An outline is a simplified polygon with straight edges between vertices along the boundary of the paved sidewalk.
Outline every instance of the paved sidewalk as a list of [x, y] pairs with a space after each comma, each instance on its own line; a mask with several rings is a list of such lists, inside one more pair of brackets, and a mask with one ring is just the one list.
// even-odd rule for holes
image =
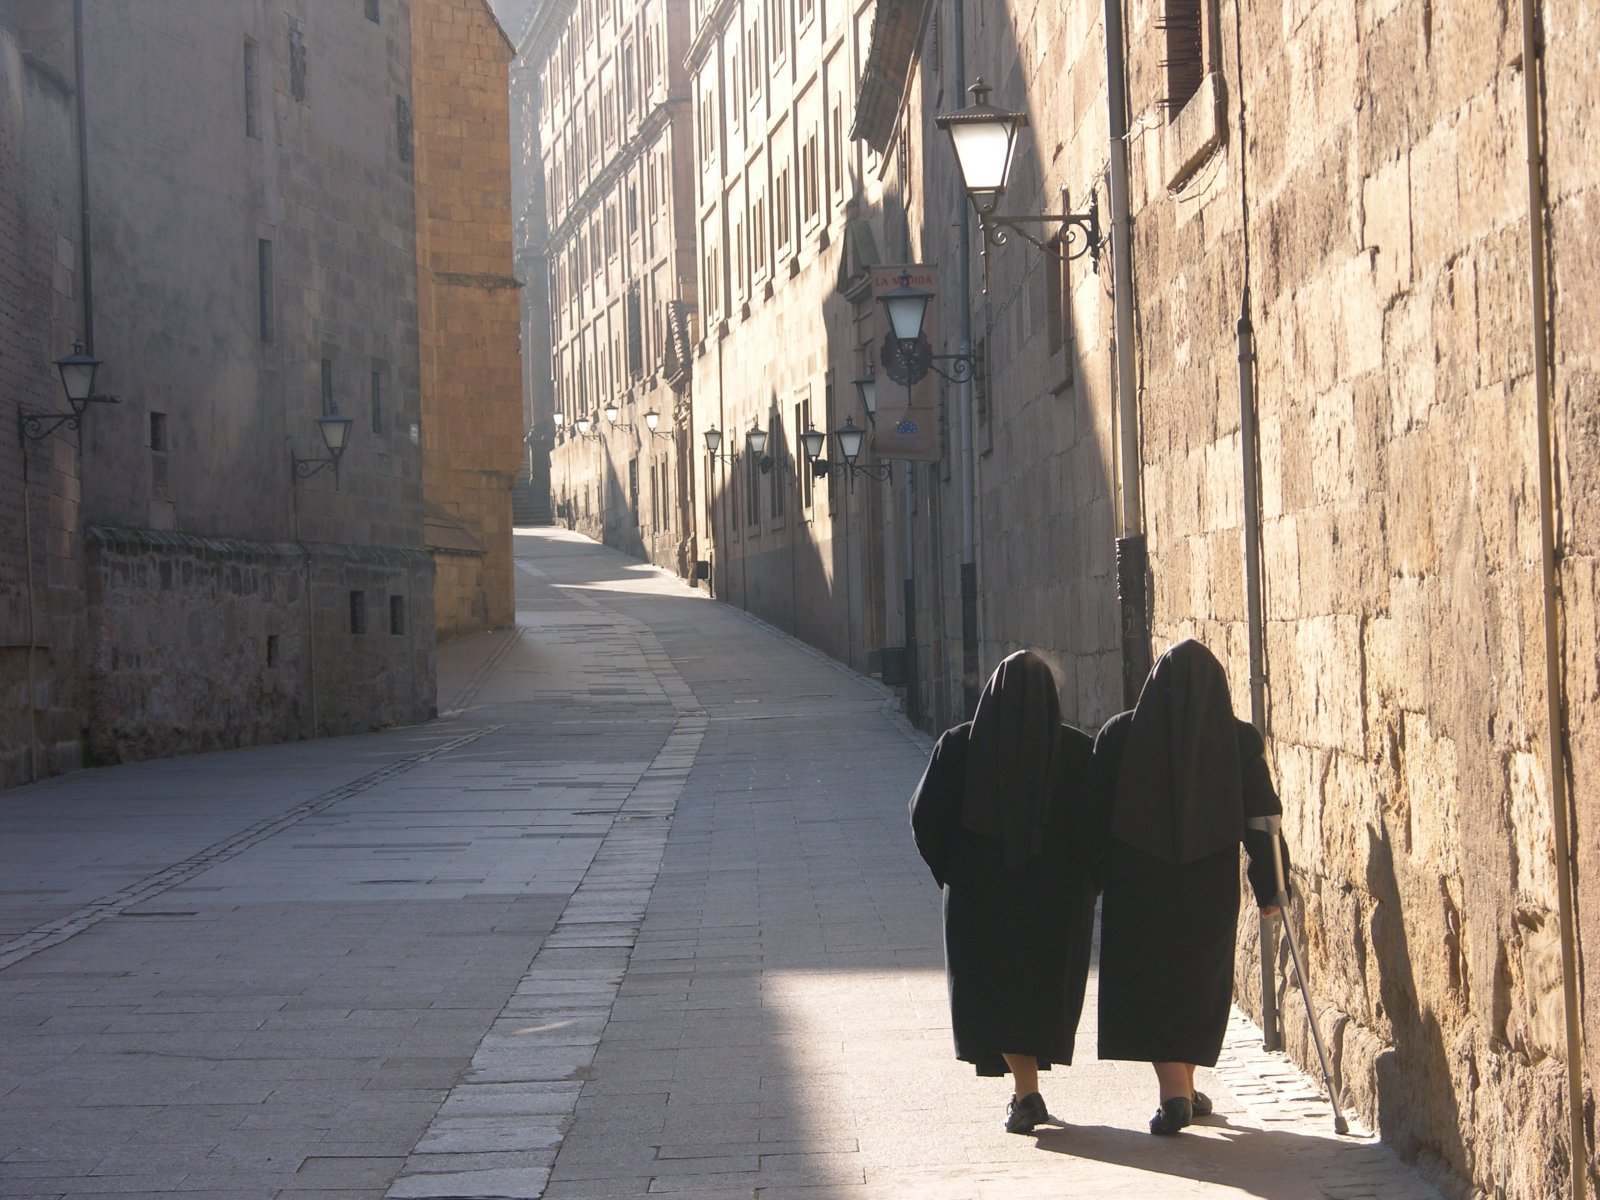
[[458, 642], [441, 651], [440, 720], [415, 729], [91, 771], [0, 794], [0, 1196], [385, 1199], [642, 1197], [666, 1192], [702, 1200], [875, 1200], [879, 1197], [1370, 1197], [1434, 1200], [1437, 1195], [1370, 1137], [1337, 1138], [1315, 1089], [1237, 1020], [1222, 1065], [1204, 1081], [1218, 1114], [1175, 1140], [1143, 1132], [1154, 1094], [1148, 1067], [1094, 1062], [1092, 1000], [1080, 1034], [1080, 1065], [1046, 1076], [1045, 1096], [1064, 1126], [1023, 1138], [1001, 1133], [1005, 1084], [976, 1079], [950, 1056], [936, 893], [908, 839], [904, 803], [931, 747], [874, 683], [669, 577], [561, 530], [520, 533], [518, 628]]

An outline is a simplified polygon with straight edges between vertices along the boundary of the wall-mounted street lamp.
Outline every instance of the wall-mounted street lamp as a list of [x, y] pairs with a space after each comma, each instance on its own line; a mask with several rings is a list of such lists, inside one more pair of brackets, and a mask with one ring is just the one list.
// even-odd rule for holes
[[322, 415], [316, 419], [327, 454], [321, 457], [300, 458], [290, 453], [295, 478], [306, 478], [326, 468], [332, 468], [338, 486], [339, 465], [346, 448], [353, 419], [335, 412]]
[[876, 376], [869, 363], [868, 375], [853, 381], [870, 424], [875, 427], [875, 414], [877, 405]]
[[[936, 124], [949, 135], [968, 197], [977, 211], [987, 253], [987, 244], [1006, 245], [1008, 230], [1018, 234], [1038, 248], [1068, 260], [1093, 252], [1096, 272], [1101, 244], [1097, 198], [1092, 194], [1086, 213], [1024, 214], [1000, 214], [996, 211], [1004, 194], [1014, 155], [1017, 132], [1029, 123], [1026, 114], [1005, 110], [986, 102], [992, 89], [979, 77], [969, 89], [974, 101], [965, 108], [936, 117]], [[1040, 237], [1025, 227], [1060, 226], [1054, 237]], [[1061, 188], [1062, 208], [1067, 209], [1065, 187]]]
[[593, 424], [592, 418], [586, 414], [577, 418], [574, 423], [574, 427], [579, 437], [589, 440], [603, 440], [601, 434], [589, 432]]
[[671, 434], [658, 432], [660, 416], [656, 410], [649, 410], [643, 417], [646, 428], [651, 437], [669, 441], [673, 440]]
[[94, 393], [94, 380], [101, 360], [85, 352], [83, 343], [76, 342], [73, 353], [55, 360], [69, 406], [69, 411], [64, 413], [54, 409], [44, 412], [30, 412], [18, 406], [18, 441], [41, 440], [62, 426], [76, 431], [81, 429], [81, 420], [90, 403], [119, 403], [118, 396]]
[[707, 453], [711, 459], [730, 463], [737, 462], [740, 456], [738, 450], [727, 454], [720, 453], [720, 448], [723, 441], [723, 433], [713, 426], [705, 430], [703, 435]]
[[821, 457], [827, 435], [810, 427], [800, 436], [805, 453], [815, 476], [820, 477], [836, 474], [868, 475], [888, 482], [892, 476], [892, 463], [887, 461], [871, 464], [858, 463], [866, 430], [854, 425], [853, 417], [847, 415], [845, 424], [833, 433], [839, 452], [839, 460], [831, 462]]
[[[889, 319], [890, 331], [885, 337], [880, 356], [890, 379], [909, 388], [931, 371], [954, 383], [965, 382], [973, 377], [977, 357], [971, 354], [934, 354], [922, 330], [927, 307], [935, 293], [911, 285], [909, 273], [902, 273], [899, 286], [883, 293], [879, 298]], [[863, 403], [867, 404], [867, 389], [861, 388]], [[948, 370], [938, 366], [939, 361], [951, 364]], [[875, 382], [872, 409], [875, 409]], [[865, 381], [857, 380], [858, 389]]]
[[758, 462], [759, 469], [764, 475], [776, 469], [782, 471], [792, 469], [792, 458], [780, 447], [776, 455], [768, 454], [767, 449], [770, 439], [768, 432], [757, 426], [746, 432], [746, 449]]
[[632, 431], [637, 427], [628, 422], [619, 421], [619, 409], [615, 402], [610, 402], [604, 406], [604, 414], [608, 424], [614, 428]]

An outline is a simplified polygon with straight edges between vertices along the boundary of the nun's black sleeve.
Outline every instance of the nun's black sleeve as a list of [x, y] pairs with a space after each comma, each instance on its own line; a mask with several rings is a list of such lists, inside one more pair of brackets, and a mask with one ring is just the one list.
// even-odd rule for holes
[[951, 850], [959, 830], [961, 798], [965, 780], [966, 725], [946, 731], [937, 741], [925, 771], [911, 798], [909, 806], [911, 828], [918, 851], [941, 888], [947, 883]]
[[[1239, 742], [1245, 818], [1281, 815], [1281, 803], [1273, 785], [1264, 755], [1264, 743], [1259, 732], [1247, 722], [1240, 722]], [[1272, 853], [1274, 839], [1267, 832], [1247, 827], [1244, 836], [1244, 844], [1249, 860], [1247, 876], [1258, 905], [1267, 906], [1276, 902], [1276, 881]], [[1277, 839], [1281, 853], [1286, 891], [1288, 887], [1290, 864], [1286, 842], [1281, 837]]]
[[1112, 716], [1095, 737], [1089, 763], [1085, 771], [1078, 840], [1097, 885], [1102, 883], [1102, 870], [1108, 842], [1111, 812], [1114, 801], [1123, 748], [1132, 716], [1131, 710]]

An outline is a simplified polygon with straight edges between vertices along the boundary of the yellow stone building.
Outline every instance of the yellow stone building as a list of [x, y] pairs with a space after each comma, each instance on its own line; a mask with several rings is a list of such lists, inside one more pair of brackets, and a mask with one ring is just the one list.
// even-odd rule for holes
[[519, 285], [513, 274], [509, 133], [509, 67], [515, 51], [485, 0], [413, 0], [410, 11], [414, 49], [413, 92], [423, 468], [426, 541], [436, 560], [435, 622], [442, 637], [504, 626], [514, 621], [511, 490], [521, 464], [522, 425]]

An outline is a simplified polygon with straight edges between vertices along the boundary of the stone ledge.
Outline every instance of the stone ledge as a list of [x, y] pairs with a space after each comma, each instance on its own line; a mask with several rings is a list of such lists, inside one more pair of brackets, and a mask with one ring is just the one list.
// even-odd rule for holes
[[1225, 81], [1219, 72], [1210, 72], [1204, 76], [1200, 87], [1179, 112], [1170, 119], [1163, 145], [1166, 167], [1166, 186], [1170, 191], [1181, 188], [1224, 140], [1226, 133], [1226, 100]]

